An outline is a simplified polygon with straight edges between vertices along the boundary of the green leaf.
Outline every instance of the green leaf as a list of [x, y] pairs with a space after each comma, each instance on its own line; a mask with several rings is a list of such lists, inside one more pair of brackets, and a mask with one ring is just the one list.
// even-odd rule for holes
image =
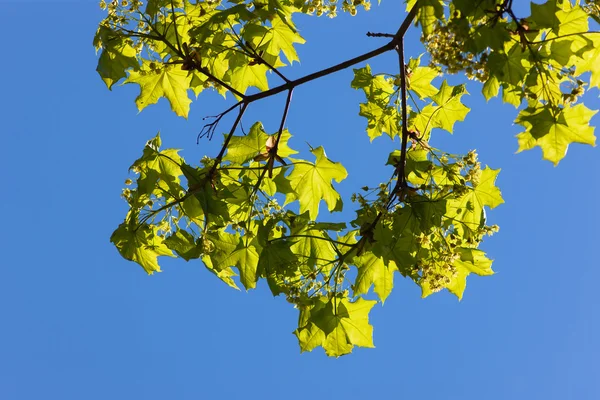
[[263, 64], [257, 63], [253, 65], [252, 60], [245, 55], [237, 52], [229, 58], [229, 69], [225, 74], [225, 80], [230, 83], [232, 87], [242, 93], [246, 93], [247, 89], [252, 86], [257, 88], [261, 91], [264, 91], [268, 89], [268, 82], [266, 74], [269, 69]]
[[[268, 135], [260, 122], [256, 122], [250, 129], [247, 135], [243, 136], [233, 136], [227, 148], [227, 153], [222, 161], [229, 161], [236, 164], [242, 165], [252, 160], [260, 154], [267, 155], [268, 151], [267, 145], [273, 146], [277, 137], [277, 133], [273, 135]], [[288, 130], [283, 130], [277, 148], [277, 155], [283, 158], [298, 153], [289, 147], [287, 143], [292, 136]]]
[[188, 96], [187, 91], [190, 88], [189, 83], [190, 79], [187, 72], [173, 66], [155, 66], [154, 70], [151, 67], [152, 62], [144, 60], [141, 69], [137, 71], [130, 71], [127, 79], [124, 83], [135, 83], [140, 85], [141, 90], [140, 95], [135, 99], [139, 112], [149, 105], [157, 103], [161, 97], [165, 97], [169, 102], [173, 111], [179, 116], [187, 118], [189, 111], [191, 100]]
[[[572, 9], [565, 9], [566, 7], [556, 12], [556, 16], [560, 22], [558, 29], [557, 36], [563, 36], [573, 34], [586, 32], [589, 30], [588, 15], [579, 5], [575, 5]], [[569, 3], [570, 6], [570, 1], [564, 3]]]
[[179, 176], [182, 175], [181, 167], [183, 160], [179, 155], [177, 149], [167, 149], [160, 151], [161, 141], [159, 132], [155, 137], [147, 142], [141, 157], [133, 163], [130, 169], [139, 172], [139, 178], [137, 179], [138, 193], [143, 194], [153, 194], [162, 195], [164, 189], [158, 185], [159, 181], [164, 182], [170, 189], [176, 193], [181, 189], [179, 185], [180, 181]]
[[220, 270], [214, 269], [212, 260], [209, 256], [205, 255], [201, 258], [204, 264], [207, 269], [216, 276], [222, 281], [230, 287], [234, 289], [239, 290], [239, 289], [235, 282], [232, 278], [238, 275], [230, 268], [225, 268]]
[[436, 78], [439, 74], [436, 70], [430, 67], [425, 67], [419, 66], [414, 68], [408, 79], [408, 88], [416, 93], [421, 99], [435, 95], [439, 91], [436, 87], [431, 84], [431, 81]]
[[250, 129], [246, 136], [233, 136], [227, 148], [227, 153], [223, 159], [223, 161], [229, 161], [241, 165], [251, 160], [258, 155], [266, 151], [266, 144], [268, 137], [261, 123], [257, 121]]
[[488, 66], [490, 70], [490, 75], [494, 75], [501, 82], [505, 82], [516, 86], [521, 83], [527, 74], [531, 66], [528, 60], [528, 52], [524, 51], [519, 43], [509, 42], [505, 53], [495, 52], [491, 53], [489, 57]]
[[594, 36], [592, 42], [591, 50], [584, 53], [582, 57], [582, 60], [576, 63], [576, 71], [578, 76], [586, 72], [591, 72], [590, 86], [600, 88], [600, 62], [597, 61], [600, 60], [600, 39], [598, 36]]
[[[166, 7], [171, 7], [171, 0], [149, 0], [145, 9], [145, 13], [152, 17], [158, 13], [161, 8]], [[183, 5], [183, 0], [173, 0], [174, 7], [178, 8]]]
[[519, 146], [518, 152], [531, 149], [537, 146], [541, 147], [543, 154], [543, 158], [552, 162], [556, 165], [566, 154], [569, 144], [576, 143], [595, 145], [594, 127], [590, 125], [590, 120], [597, 111], [590, 110], [582, 104], [561, 109], [555, 116], [551, 107], [538, 105], [528, 107], [520, 112], [515, 122], [525, 127], [525, 131], [517, 135]]
[[342, 207], [342, 201], [339, 194], [332, 185], [332, 181], [340, 182], [347, 177], [347, 170], [339, 163], [333, 162], [327, 158], [324, 150], [321, 146], [310, 151], [316, 156], [316, 163], [314, 164], [298, 160], [294, 160], [295, 164], [291, 174], [288, 177], [291, 186], [295, 192], [286, 195], [285, 205], [298, 199], [300, 206], [300, 213], [309, 212], [309, 216], [311, 220], [316, 220], [319, 210], [319, 204], [321, 200], [325, 201], [328, 207], [329, 211], [339, 211]]
[[259, 258], [256, 247], [249, 245], [245, 245], [243, 240], [240, 240], [234, 252], [224, 262], [229, 264], [238, 268], [240, 275], [240, 281], [247, 290], [255, 287], [257, 280], [257, 270]]
[[367, 294], [372, 284], [374, 284], [376, 293], [383, 304], [393, 288], [394, 269], [387, 266], [382, 258], [375, 256], [372, 252], [368, 252], [358, 257], [353, 258], [353, 262], [359, 270], [354, 284], [354, 294], [357, 295]]
[[460, 258], [453, 263], [453, 265], [457, 270], [456, 274], [451, 278], [451, 282], [445, 285], [447, 289], [461, 300], [466, 286], [466, 277], [471, 273], [482, 276], [488, 276], [494, 274], [494, 273], [491, 267], [492, 263], [492, 260], [488, 259], [483, 251], [470, 248], [459, 248], [458, 251]]
[[97, 66], [97, 72], [110, 90], [114, 84], [127, 75], [125, 71], [131, 68], [135, 69], [139, 67], [139, 63], [136, 57], [137, 54], [134, 48], [127, 42], [126, 38], [120, 35], [106, 26], [100, 25], [98, 30], [94, 39], [94, 45], [98, 48], [102, 48], [101, 54]]
[[502, 98], [503, 102], [510, 104], [517, 108], [521, 105], [524, 95], [523, 91], [520, 87], [507, 84], [502, 84]]
[[164, 244], [170, 249], [174, 251], [186, 261], [199, 258], [202, 254], [202, 249], [191, 234], [184, 230], [179, 229], [164, 240]]
[[[242, 238], [236, 234], [232, 234], [222, 231], [205, 234], [204, 240], [205, 248], [210, 249], [202, 259], [208, 269], [233, 288], [238, 289], [231, 277], [235, 275], [230, 267], [235, 266], [247, 273], [242, 282], [250, 285], [245, 288], [253, 287], [252, 280], [252, 273], [256, 268], [252, 269], [253, 263], [258, 260], [254, 249], [245, 250], [241, 249], [243, 246]], [[254, 278], [254, 285], [256, 281]]]
[[297, 255], [293, 253], [291, 247], [292, 243], [284, 240], [277, 240], [263, 247], [257, 267], [258, 274], [266, 277], [271, 291], [274, 296], [287, 292], [288, 288], [284, 280], [299, 276], [297, 265], [298, 261]]
[[298, 329], [294, 333], [298, 338], [302, 351], [310, 351], [319, 345], [323, 347], [327, 355], [337, 357], [350, 353], [355, 345], [363, 347], [374, 347], [372, 340], [372, 328], [368, 320], [368, 314], [376, 302], [359, 299], [355, 302], [351, 302], [346, 299], [333, 298], [329, 299], [322, 297], [315, 300], [313, 307], [302, 310]]
[[158, 228], [153, 225], [143, 224], [138, 226], [122, 223], [113, 233], [110, 239], [112, 243], [116, 246], [121, 256], [142, 266], [149, 275], [161, 271], [157, 261], [157, 256], [173, 256], [171, 250], [165, 245], [164, 241], [158, 234]]
[[410, 276], [412, 266], [416, 263], [415, 255], [418, 249], [418, 245], [415, 238], [421, 232], [420, 223], [412, 207], [404, 207], [395, 211], [392, 220], [388, 223], [380, 223], [375, 227], [374, 236], [375, 243], [372, 250], [375, 255], [384, 259], [385, 263], [390, 267], [392, 262], [403, 276]]
[[531, 15], [528, 20], [535, 24], [535, 28], [549, 28], [557, 32], [561, 21], [557, 18], [556, 14], [560, 9], [557, 0], [549, 0], [542, 4], [536, 4], [532, 2], [530, 3], [531, 11]]
[[[195, 198], [198, 202], [201, 208], [207, 222], [214, 222], [223, 223], [230, 220], [228, 205], [222, 198], [228, 195], [228, 190], [217, 183], [211, 182], [207, 179], [206, 171], [193, 168], [186, 164], [182, 164], [182, 171], [188, 181], [189, 187], [189, 191]], [[194, 203], [187, 203], [188, 207], [194, 207]]]
[[371, 72], [370, 66], [366, 65], [364, 68], [354, 69], [354, 78], [351, 84], [352, 88], [364, 90], [368, 102], [360, 104], [360, 110], [359, 115], [364, 116], [368, 121], [367, 133], [372, 140], [386, 132], [392, 139], [399, 133], [399, 116], [396, 105], [390, 102], [394, 93], [396, 92], [391, 79], [387, 79], [380, 75], [374, 76]]
[[486, 99], [486, 101], [488, 101], [492, 98], [497, 96], [498, 95], [500, 86], [498, 80], [495, 76], [491, 75], [488, 79], [483, 86], [482, 91], [483, 94]]
[[[423, 34], [426, 36], [432, 32], [435, 22], [443, 19], [444, 9], [444, 3], [440, 0], [419, 0], [418, 5], [418, 9], [415, 20], [422, 26]], [[417, 2], [417, 0], [407, 0], [407, 9], [410, 10]]]
[[438, 106], [436, 109], [434, 117], [439, 127], [451, 133], [453, 132], [453, 126], [456, 121], [463, 121], [470, 110], [460, 102], [462, 96], [467, 93], [465, 85], [451, 86], [444, 80], [438, 93], [434, 96], [432, 98]]
[[294, 243], [291, 247], [292, 252], [296, 255], [298, 261], [310, 275], [316, 268], [327, 274], [333, 266], [332, 261], [336, 259], [336, 254], [328, 235], [319, 229], [315, 229], [308, 225], [299, 225], [293, 228], [291, 233]]
[[447, 201], [448, 216], [451, 220], [457, 232], [467, 238], [473, 237], [477, 234], [477, 230], [482, 227], [485, 222], [485, 215], [484, 206], [488, 206], [494, 208], [504, 202], [499, 189], [494, 184], [500, 169], [494, 170], [487, 167], [481, 171], [480, 181], [478, 185], [469, 190], [462, 196], [456, 199], [452, 199]]
[[[271, 22], [271, 27], [267, 29], [266, 33], [256, 37], [254, 43], [258, 50], [264, 52], [263, 57], [268, 62], [275, 66], [276, 61], [282, 51], [290, 64], [295, 61], [300, 62], [294, 46], [295, 43], [302, 44], [306, 42], [296, 30], [292, 29], [293, 25], [288, 22], [282, 20], [279, 16], [275, 16]], [[270, 60], [268, 56], [272, 57]]]
[[368, 122], [367, 133], [371, 141], [377, 137], [381, 136], [383, 133], [387, 133], [392, 139], [399, 134], [399, 115], [395, 107], [373, 102], [368, 102], [366, 103], [360, 104], [360, 110], [359, 115], [367, 118]]
[[463, 105], [460, 100], [463, 95], [467, 93], [464, 85], [452, 86], [448, 85], [445, 80], [436, 95], [432, 96], [435, 104], [430, 104], [424, 107], [417, 113], [411, 113], [411, 124], [424, 136], [425, 140], [429, 140], [430, 132], [433, 128], [441, 128], [453, 134], [453, 127], [455, 122], [464, 120], [470, 109]]
[[369, 65], [367, 64], [365, 67], [357, 69], [353, 69], [354, 77], [351, 83], [351, 87], [355, 89], [364, 89], [369, 87], [373, 81], [374, 77], [373, 76]]

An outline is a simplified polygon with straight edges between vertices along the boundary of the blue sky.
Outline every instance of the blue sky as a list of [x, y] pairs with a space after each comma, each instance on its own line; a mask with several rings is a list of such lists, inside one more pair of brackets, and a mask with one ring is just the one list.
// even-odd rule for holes
[[[96, 73], [96, 57], [91, 41], [102, 12], [93, 1], [2, 1], [3, 33], [0, 37], [2, 89], [0, 170], [3, 182], [0, 200], [2, 210], [0, 300], [0, 399], [267, 399], [344, 398], [453, 399], [599, 399], [600, 318], [598, 311], [599, 186], [600, 150], [574, 144], [558, 168], [543, 160], [538, 150], [516, 155], [515, 109], [494, 100], [486, 104], [474, 84], [465, 103], [473, 109], [464, 123], [457, 123], [454, 136], [438, 133], [431, 144], [455, 153], [477, 148], [483, 163], [502, 170], [497, 182], [507, 203], [488, 213], [491, 223], [500, 224], [500, 232], [483, 243], [498, 273], [493, 277], [470, 277], [463, 302], [444, 292], [423, 300], [416, 285], [398, 278], [391, 297], [371, 313], [376, 349], [360, 349], [340, 359], [328, 359], [320, 349], [301, 355], [294, 335], [298, 313], [282, 298], [272, 298], [265, 284], [248, 293], [231, 290], [213, 277], [199, 262], [163, 261], [163, 273], [148, 277], [139, 266], [123, 260], [109, 242], [110, 234], [123, 218], [127, 206], [119, 196], [129, 165], [141, 152], [145, 142], [161, 130], [165, 146], [185, 149], [181, 153], [191, 163], [218, 151], [218, 141], [195, 143], [203, 118], [224, 109], [230, 102], [211, 94], [193, 103], [189, 120], [174, 117], [164, 100], [138, 114], [134, 101], [138, 89], [133, 84], [108, 91]], [[297, 89], [288, 121], [294, 147], [323, 145], [331, 159], [344, 163], [351, 176], [339, 188], [346, 197], [366, 184], [374, 185], [389, 176], [383, 164], [392, 144], [382, 137], [369, 146], [365, 121], [356, 114], [363, 94], [350, 88], [352, 72], [348, 70]], [[297, 48], [302, 62], [288, 72], [295, 78], [381, 45], [379, 39], [365, 38], [366, 31], [394, 32], [402, 16], [400, 3], [384, 0], [382, 5], [354, 18], [345, 15], [334, 20], [301, 17], [298, 24], [308, 44]], [[255, 104], [244, 122], [246, 128], [260, 118], [269, 131], [276, 131], [283, 97]], [[373, 71], [394, 72], [398, 64], [391, 53], [372, 63]], [[587, 96], [589, 106], [600, 108], [597, 90]], [[409, 44], [406, 55], [417, 56], [422, 50]], [[338, 218], [352, 218], [352, 207]]]

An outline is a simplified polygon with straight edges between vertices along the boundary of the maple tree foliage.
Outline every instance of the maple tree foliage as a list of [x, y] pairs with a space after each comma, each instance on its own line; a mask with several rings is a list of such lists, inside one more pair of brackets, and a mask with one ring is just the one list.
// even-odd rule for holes
[[[305, 43], [293, 21], [294, 13], [334, 17], [341, 11], [353, 15], [372, 6], [367, 0], [220, 0], [210, 1], [166, 0], [123, 0], [100, 4], [108, 12], [95, 34], [94, 45], [100, 54], [97, 71], [110, 90], [117, 82], [140, 85], [136, 103], [139, 111], [165, 97], [176, 114], [187, 118], [192, 98], [214, 89], [225, 96], [224, 111], [202, 129], [201, 135], [211, 139], [224, 115], [235, 115], [218, 154], [205, 156], [199, 165], [188, 164], [175, 149], [162, 149], [159, 135], [148, 141], [141, 156], [131, 166], [135, 181], [128, 179], [123, 194], [130, 210], [110, 239], [123, 257], [139, 264], [149, 274], [159, 271], [159, 256], [199, 259], [219, 279], [233, 288], [251, 289], [263, 278], [274, 295], [282, 295], [300, 311], [296, 335], [302, 352], [321, 346], [330, 357], [348, 354], [354, 346], [373, 347], [369, 310], [390, 295], [397, 273], [419, 285], [424, 297], [446, 289], [461, 299], [468, 275], [493, 275], [492, 262], [478, 245], [499, 227], [487, 223], [485, 210], [504, 203], [495, 181], [500, 170], [482, 166], [475, 151], [460, 156], [435, 148], [432, 135], [437, 129], [452, 133], [456, 123], [465, 119], [469, 110], [461, 101], [466, 85], [451, 86], [443, 77], [449, 73], [480, 82], [484, 98], [499, 96], [517, 109], [515, 122], [523, 128], [517, 137], [520, 152], [540, 146], [544, 158], [556, 164], [565, 156], [570, 143], [596, 144], [590, 120], [596, 111], [584, 106], [582, 96], [586, 89], [600, 86], [600, 33], [590, 29], [590, 23], [600, 22], [600, 1], [549, 0], [531, 4], [529, 15], [516, 15], [511, 0], [410, 0], [396, 34], [372, 33], [368, 35], [388, 38], [386, 44], [369, 52], [295, 80], [289, 80], [281, 70], [299, 60], [295, 46]], [[298, 159], [286, 123], [294, 90], [303, 84], [350, 67], [355, 67], [351, 87], [365, 93], [359, 114], [365, 118], [366, 131], [371, 140], [385, 134], [391, 138], [393, 151], [387, 157], [390, 179], [373, 187], [365, 186], [350, 198], [356, 206], [356, 218], [346, 223], [327, 222], [328, 214], [343, 210], [344, 203], [335, 185], [349, 176], [342, 164], [328, 158], [324, 147], [311, 148], [309, 160]], [[287, 92], [279, 129], [271, 133], [257, 120], [247, 134], [237, 132], [244, 112], [264, 98]], [[415, 24], [421, 31], [426, 56], [404, 59], [404, 35]], [[386, 52], [398, 53], [397, 75], [374, 73], [365, 62]]]

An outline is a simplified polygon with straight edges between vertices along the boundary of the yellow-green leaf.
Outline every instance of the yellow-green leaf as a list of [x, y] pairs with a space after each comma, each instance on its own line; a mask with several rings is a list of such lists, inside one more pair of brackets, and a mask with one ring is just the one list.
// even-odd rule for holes
[[310, 151], [317, 157], [315, 164], [309, 163], [305, 161], [293, 160], [295, 163], [293, 171], [289, 176], [290, 184], [295, 192], [287, 195], [285, 203], [287, 204], [297, 199], [300, 204], [300, 213], [309, 212], [309, 216], [311, 220], [316, 220], [319, 210], [319, 204], [321, 200], [325, 201], [328, 207], [329, 211], [339, 211], [342, 207], [342, 201], [338, 192], [333, 188], [332, 181], [340, 182], [347, 177], [347, 170], [339, 163], [333, 162], [327, 158], [324, 150], [321, 146]]
[[597, 111], [590, 110], [582, 104], [571, 107], [566, 107], [560, 110], [557, 115], [553, 115], [551, 108], [542, 106], [529, 107], [521, 111], [515, 122], [525, 127], [525, 131], [517, 135], [519, 146], [518, 152], [531, 149], [538, 146], [542, 149], [544, 159], [551, 161], [556, 165], [566, 154], [570, 143], [578, 143], [595, 145], [594, 127], [590, 125], [590, 120]]
[[164, 66], [152, 65], [153, 63], [145, 60], [140, 70], [136, 71], [130, 71], [127, 79], [124, 83], [135, 83], [140, 85], [140, 95], [135, 99], [139, 112], [149, 105], [157, 103], [161, 97], [165, 97], [169, 102], [173, 111], [179, 116], [187, 118], [189, 111], [191, 100], [188, 96], [187, 91], [190, 88], [189, 83], [190, 79], [187, 72], [173, 66]]

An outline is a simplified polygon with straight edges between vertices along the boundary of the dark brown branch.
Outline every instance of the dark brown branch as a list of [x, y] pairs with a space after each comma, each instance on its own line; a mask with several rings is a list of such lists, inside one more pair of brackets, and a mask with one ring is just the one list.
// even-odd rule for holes
[[197, 65], [196, 69], [200, 72], [227, 89], [231, 92], [233, 93], [240, 98], [245, 99], [246, 97], [245, 95], [232, 87], [228, 84], [218, 78], [217, 78], [205, 68]]
[[405, 19], [391, 41], [383, 46], [371, 51], [343, 62], [289, 82], [263, 92], [258, 93], [246, 97], [245, 100], [251, 102], [266, 98], [309, 82], [347, 68], [380, 55], [388, 51], [395, 49], [399, 42], [404, 36], [411, 24], [416, 14], [420, 2], [418, 1], [409, 12]]
[[390, 38], [394, 38], [395, 36], [394, 34], [382, 33], [378, 33], [368, 32], [367, 31], [366, 36], [371, 37], [381, 37]]
[[308, 238], [327, 241], [328, 242], [348, 247], [352, 247], [354, 245], [334, 240], [328, 237], [322, 237], [311, 235], [299, 234], [295, 234], [293, 235], [283, 236], [276, 238], [274, 238], [267, 241], [270, 243], [277, 241], [290, 239], [297, 238]]
[[281, 136], [282, 134], [289, 110], [289, 109], [291, 102], [293, 93], [293, 89], [290, 89], [287, 96], [283, 114], [275, 144], [273, 148], [273, 152], [276, 154]]
[[232, 137], [248, 105], [248, 102], [242, 102], [240, 110], [237, 117], [232, 126], [218, 155], [215, 160], [215, 162], [210, 171], [209, 176], [213, 176], [216, 170], [221, 162], [225, 152]]
[[136, 37], [144, 38], [154, 40], [163, 40], [159, 37], [155, 36], [141, 32], [137, 32], [123, 27], [118, 27], [119, 31], [123, 32], [129, 36]]
[[322, 70], [316, 72], [273, 88], [266, 91], [247, 96], [246, 101], [252, 102], [275, 95], [294, 88], [303, 84], [331, 74], [347, 68], [382, 54], [393, 49], [394, 47], [394, 40], [386, 45], [357, 57], [351, 59]]
[[398, 44], [397, 51], [399, 60], [401, 95], [401, 115], [402, 129], [401, 154], [400, 163], [398, 167], [398, 180], [396, 186], [397, 186], [396, 190], [402, 190], [406, 184], [405, 170], [407, 146], [408, 138], [409, 134], [407, 126], [407, 93], [406, 66], [404, 56], [404, 47], [402, 39]]
[[274, 146], [268, 152], [268, 157], [267, 162], [262, 172], [252, 190], [250, 197], [251, 198], [256, 194], [267, 172], [268, 172], [270, 178], [272, 178], [272, 170], [276, 159], [285, 165], [285, 161], [277, 155], [277, 151], [280, 139], [282, 134], [289, 110], [289, 105], [290, 107], [292, 97], [293, 89], [289, 90], [280, 125], [276, 140]]
[[402, 127], [401, 160], [400, 164], [395, 170], [394, 175], [397, 176], [397, 181], [395, 186], [390, 193], [390, 196], [386, 204], [385, 211], [380, 211], [375, 218], [365, 229], [361, 229], [361, 237], [348, 252], [344, 254], [344, 259], [351, 251], [356, 250], [358, 255], [362, 253], [367, 240], [371, 240], [375, 228], [385, 212], [389, 209], [398, 197], [398, 194], [405, 184], [405, 169], [406, 153], [407, 149], [406, 144], [408, 139], [407, 118], [406, 85], [406, 70], [404, 62], [403, 43], [404, 36], [411, 24], [416, 14], [419, 4], [418, 0], [409, 13], [401, 25], [393, 40], [385, 46], [393, 45], [399, 55], [400, 73], [401, 77], [402, 115]]
[[176, 21], [177, 17], [175, 13], [175, 9], [173, 0], [170, 1], [171, 5], [171, 9], [173, 17], [173, 27], [175, 35], [177, 46], [177, 47], [181, 52], [182, 47], [181, 46], [179, 35], [177, 29], [177, 25]]

